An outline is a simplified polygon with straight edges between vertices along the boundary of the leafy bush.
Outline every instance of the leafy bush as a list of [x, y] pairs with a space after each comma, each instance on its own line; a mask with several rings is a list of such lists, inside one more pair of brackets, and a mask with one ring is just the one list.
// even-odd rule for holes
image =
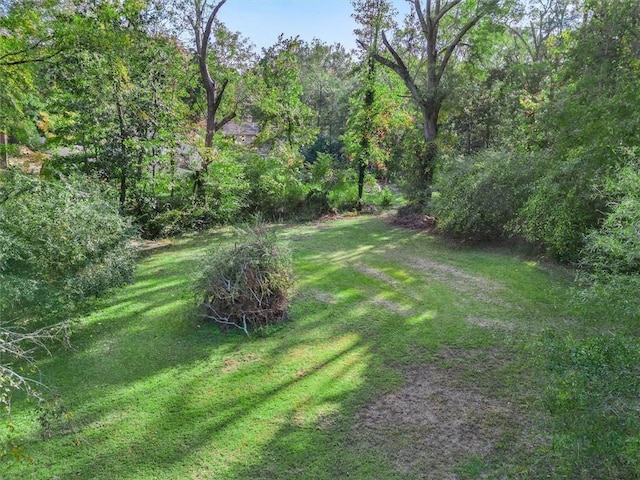
[[252, 226], [238, 230], [243, 241], [231, 248], [215, 251], [205, 259], [204, 272], [195, 287], [196, 298], [202, 298], [203, 317], [218, 324], [224, 329], [236, 327], [248, 334], [249, 330], [283, 320], [288, 306], [288, 293], [292, 283], [291, 259], [289, 253], [277, 244], [274, 234], [259, 222]]
[[108, 193], [95, 184], [79, 178], [56, 181], [45, 181], [12, 171], [0, 177], [0, 294], [3, 304], [0, 314], [5, 319], [49, 318], [88, 297], [99, 295], [109, 288], [132, 280], [134, 249], [130, 241], [135, 232], [130, 223], [119, 215], [117, 203], [108, 199]]
[[307, 190], [296, 175], [296, 167], [288, 165], [278, 158], [272, 157], [262, 157], [257, 154], [246, 157], [244, 170], [248, 183], [247, 207], [250, 213], [259, 213], [269, 218], [285, 218], [295, 216], [303, 207]]
[[587, 169], [577, 160], [564, 162], [560, 165], [549, 164], [541, 177], [535, 184], [535, 189], [519, 213], [516, 229], [529, 241], [542, 244], [553, 256], [562, 261], [577, 261], [584, 244], [585, 234], [597, 224], [602, 208], [601, 201], [592, 193], [599, 174], [595, 171]]
[[354, 210], [358, 203], [358, 187], [354, 179], [354, 182], [349, 182], [345, 181], [337, 184], [329, 191], [327, 196], [330, 209], [336, 211], [343, 211]]
[[608, 211], [598, 228], [593, 230], [587, 235], [583, 252], [583, 264], [595, 271], [615, 274], [640, 273], [640, 175], [637, 165], [633, 164], [625, 167], [614, 176], [606, 181], [603, 192], [609, 203]]
[[334, 156], [319, 152], [314, 163], [307, 164], [307, 170], [308, 182], [316, 198], [322, 198], [327, 211], [318, 212], [321, 213], [326, 213], [330, 211], [338, 211], [351, 210], [355, 208], [358, 202], [358, 193], [356, 172], [352, 169], [340, 163]]
[[514, 219], [519, 209], [526, 201], [531, 192], [537, 169], [537, 159], [531, 154], [514, 154], [505, 152], [485, 151], [472, 156], [452, 159], [444, 162], [437, 172], [434, 179], [431, 209], [437, 220], [438, 228], [443, 232], [457, 236], [468, 237], [478, 240], [493, 239], [505, 236], [509, 230], [509, 225]]
[[144, 238], [169, 237], [196, 230], [200, 230], [216, 225], [232, 223], [243, 217], [247, 208], [247, 197], [249, 193], [249, 183], [245, 178], [243, 165], [230, 156], [219, 157], [209, 165], [204, 187], [204, 201], [194, 202], [192, 176], [183, 174], [175, 176], [171, 182], [173, 189], [173, 196], [168, 188], [164, 188], [161, 196], [147, 194], [133, 195], [128, 209], [139, 224]]
[[80, 178], [46, 181], [10, 170], [0, 176], [0, 325], [0, 403], [8, 407], [11, 390], [18, 389], [38, 398], [38, 383], [24, 376], [26, 372], [33, 371], [33, 352], [52, 342], [67, 342], [70, 333], [68, 322], [60, 322], [87, 297], [103, 294], [108, 288], [126, 283], [132, 279], [135, 251], [131, 241], [134, 231], [129, 222], [119, 215], [117, 202], [109, 200], [109, 193], [89, 181]]
[[233, 158], [222, 158], [212, 163], [209, 167], [207, 185], [207, 211], [202, 219], [209, 219], [211, 223], [222, 224], [237, 222], [238, 217], [247, 209], [251, 202], [251, 181], [241, 163]]
[[582, 270], [579, 276], [578, 305], [584, 309], [586, 313], [595, 317], [616, 319], [617, 323], [629, 322], [634, 325], [640, 317], [640, 245], [640, 176], [637, 166], [632, 163], [619, 171], [616, 175], [606, 180], [602, 192], [608, 203], [608, 208], [600, 225], [592, 230], [585, 238], [585, 247], [582, 252], [581, 264]]
[[394, 195], [392, 191], [387, 187], [386, 186], [381, 190], [379, 200], [380, 207], [387, 208], [391, 206], [394, 200]]

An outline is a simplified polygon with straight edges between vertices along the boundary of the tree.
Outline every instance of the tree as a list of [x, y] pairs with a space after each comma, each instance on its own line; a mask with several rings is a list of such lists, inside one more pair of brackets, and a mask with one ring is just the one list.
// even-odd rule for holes
[[352, 4], [355, 10], [354, 17], [361, 27], [355, 31], [360, 44], [367, 47], [360, 68], [364, 71], [362, 81], [362, 109], [359, 116], [359, 147], [355, 150], [358, 176], [358, 207], [362, 208], [365, 174], [373, 155], [376, 131], [375, 120], [376, 84], [377, 80], [376, 57], [381, 33], [392, 24], [392, 16], [394, 12], [388, 0], [353, 0]]
[[583, 0], [535, 0], [527, 3], [524, 13], [518, 20], [519, 26], [509, 28], [521, 45], [525, 48], [532, 63], [540, 62], [548, 58], [550, 54], [550, 40], [561, 38], [564, 32], [575, 28], [579, 21], [585, 19], [581, 10]]
[[47, 13], [44, 8], [39, 8], [31, 2], [24, 1], [4, 2], [0, 14], [0, 85], [0, 130], [4, 135], [4, 150], [0, 159], [0, 167], [6, 167], [7, 139], [10, 135], [27, 144], [35, 134], [35, 128], [33, 114], [36, 109], [32, 108], [36, 95], [36, 64], [48, 61], [57, 56], [62, 49], [53, 46], [46, 19]]
[[195, 43], [195, 52], [202, 86], [206, 95], [206, 120], [205, 147], [205, 157], [195, 173], [194, 186], [194, 191], [198, 199], [204, 200], [204, 181], [210, 161], [210, 151], [213, 146], [214, 134], [234, 118], [237, 114], [235, 109], [230, 109], [223, 118], [219, 118], [220, 108], [230, 83], [229, 75], [219, 78], [211, 73], [209, 62], [211, 61], [210, 49], [215, 38], [217, 15], [221, 7], [225, 4], [227, 0], [212, 3], [206, 0], [192, 0], [188, 16], [188, 20], [193, 31]]
[[349, 113], [349, 101], [356, 87], [354, 77], [352, 73], [354, 66], [352, 55], [340, 44], [329, 45], [315, 38], [312, 42], [301, 42], [298, 52], [299, 72], [299, 79], [302, 86], [302, 101], [313, 110], [315, 118], [315, 125], [319, 130], [317, 138], [330, 146], [335, 144], [344, 131]]
[[475, 27], [482, 19], [498, 9], [502, 2], [498, 0], [453, 0], [442, 2], [438, 0], [427, 0], [423, 8], [421, 0], [412, 0], [412, 14], [409, 18], [404, 32], [398, 32], [398, 40], [404, 40], [403, 51], [387, 38], [386, 31], [382, 31], [381, 40], [390, 57], [377, 53], [372, 53], [375, 59], [396, 73], [404, 83], [421, 114], [423, 136], [426, 143], [426, 152], [422, 157], [418, 173], [419, 184], [426, 185], [431, 182], [437, 149], [435, 141], [438, 133], [440, 112], [446, 95], [443, 84], [447, 68], [455, 56], [456, 51], [469, 31]]
[[285, 38], [282, 34], [277, 43], [265, 50], [257, 66], [257, 73], [260, 85], [257, 101], [255, 107], [256, 119], [260, 122], [261, 130], [259, 140], [268, 145], [274, 145], [281, 141], [292, 151], [310, 143], [317, 133], [317, 129], [313, 124], [314, 111], [302, 101], [303, 89], [300, 79], [301, 73], [299, 54], [303, 44], [299, 38]]
[[[72, 165], [106, 180], [117, 182], [121, 207], [125, 209], [131, 192], [144, 178], [150, 164], [159, 162], [164, 152], [174, 144], [179, 125], [184, 118], [180, 99], [188, 57], [181, 53], [175, 41], [163, 36], [148, 34], [154, 20], [146, 14], [149, 6], [144, 2], [133, 5], [127, 2], [121, 7], [102, 3], [60, 13], [59, 28], [77, 39], [75, 50], [59, 62], [41, 67], [41, 92], [46, 94], [51, 120], [47, 133], [51, 144], [66, 145], [76, 149], [82, 147], [82, 154], [60, 159], [55, 167], [64, 168]], [[99, 36], [93, 35], [95, 31], [104, 32]]]
[[563, 260], [578, 261], [587, 233], [598, 226], [610, 208], [607, 204], [609, 200], [602, 193], [603, 188], [634, 156], [623, 152], [633, 152], [640, 141], [640, 115], [637, 93], [640, 86], [637, 74], [637, 61], [640, 50], [637, 31], [640, 25], [640, 6], [636, 0], [603, 0], [586, 3], [583, 23], [566, 34], [560, 67], [554, 72], [557, 84], [552, 92], [547, 90], [536, 122], [542, 134], [539, 142], [550, 154], [551, 162], [521, 214], [521, 230], [529, 240], [543, 243], [554, 254]]

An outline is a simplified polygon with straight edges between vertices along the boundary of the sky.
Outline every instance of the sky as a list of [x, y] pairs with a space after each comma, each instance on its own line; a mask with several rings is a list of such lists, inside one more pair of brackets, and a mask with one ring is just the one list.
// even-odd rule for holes
[[[353, 32], [357, 25], [351, 16], [352, 8], [350, 0], [227, 0], [218, 13], [218, 17], [231, 31], [239, 31], [256, 45], [258, 51], [274, 44], [282, 32], [287, 37], [299, 35], [303, 40], [310, 41], [315, 37], [329, 44], [341, 43], [348, 49], [355, 48], [356, 44]], [[405, 0], [394, 0], [394, 4], [403, 11], [407, 10]]]

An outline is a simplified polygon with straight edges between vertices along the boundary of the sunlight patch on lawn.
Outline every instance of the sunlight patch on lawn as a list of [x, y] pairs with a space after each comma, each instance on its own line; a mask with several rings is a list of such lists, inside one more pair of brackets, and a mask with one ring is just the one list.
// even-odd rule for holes
[[422, 324], [428, 321], [434, 320], [436, 317], [436, 311], [427, 311], [417, 316], [410, 317], [405, 320], [405, 323], [408, 325], [414, 326]]

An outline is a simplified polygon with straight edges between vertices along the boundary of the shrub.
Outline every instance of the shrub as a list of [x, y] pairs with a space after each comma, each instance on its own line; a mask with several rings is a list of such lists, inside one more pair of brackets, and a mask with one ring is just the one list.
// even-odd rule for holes
[[251, 184], [243, 165], [233, 158], [221, 158], [209, 165], [207, 184], [207, 210], [200, 218], [207, 221], [211, 224], [223, 224], [237, 222], [239, 216], [241, 216], [251, 202]]
[[604, 217], [598, 227], [591, 230], [585, 239], [585, 247], [582, 252], [581, 264], [582, 270], [579, 276], [578, 304], [589, 314], [595, 317], [616, 319], [619, 324], [626, 321], [635, 325], [640, 317], [640, 297], [638, 293], [640, 286], [640, 212], [640, 176], [637, 166], [633, 163], [621, 169], [615, 176], [606, 180], [602, 192], [609, 205]]
[[443, 163], [436, 173], [434, 179], [432, 200], [430, 206], [437, 221], [438, 228], [445, 233], [480, 240], [493, 239], [503, 237], [509, 232], [508, 224], [514, 220], [519, 209], [526, 201], [530, 193], [536, 174], [537, 165], [536, 158], [530, 154], [515, 154], [506, 152], [484, 151], [473, 156], [451, 159]]
[[560, 167], [551, 165], [536, 183], [532, 194], [519, 212], [515, 230], [523, 235], [528, 241], [541, 244], [558, 260], [569, 262], [577, 261], [584, 244], [585, 234], [596, 225], [600, 216], [601, 204], [593, 194], [593, 187], [598, 175], [593, 170], [585, 171], [579, 162], [566, 161]]
[[292, 283], [291, 259], [289, 253], [277, 244], [274, 234], [267, 229], [264, 224], [258, 223], [251, 227], [245, 227], [239, 230], [242, 242], [230, 248], [214, 252], [205, 259], [204, 272], [195, 287], [196, 298], [202, 298], [203, 317], [218, 324], [224, 329], [236, 327], [248, 334], [249, 330], [265, 326], [285, 319], [288, 302], [288, 293]]
[[358, 198], [357, 176], [354, 170], [340, 163], [336, 157], [325, 153], [318, 153], [315, 162], [307, 164], [307, 175], [311, 190], [317, 198], [322, 198], [325, 211], [319, 213], [324, 213], [356, 209]]
[[81, 178], [69, 178], [56, 181], [46, 181], [14, 171], [10, 171], [0, 176], [0, 330], [0, 405], [9, 406], [11, 390], [19, 389], [32, 396], [39, 397], [38, 388], [40, 384], [26, 377], [24, 372], [33, 372], [33, 352], [52, 342], [67, 342], [70, 333], [67, 318], [74, 308], [88, 297], [102, 294], [109, 288], [132, 280], [135, 250], [131, 242], [134, 232], [129, 222], [119, 215], [117, 201], [109, 201], [110, 194], [99, 186]]
[[296, 177], [297, 169], [293, 166], [289, 166], [279, 159], [274, 157], [262, 157], [258, 155], [252, 155], [245, 158], [244, 172], [249, 185], [247, 199], [247, 205], [249, 213], [259, 213], [269, 218], [285, 218], [295, 216], [303, 207], [307, 190], [300, 180]]
[[327, 194], [328, 203], [331, 210], [338, 211], [346, 211], [353, 210], [357, 207], [358, 201], [358, 187], [354, 180], [353, 182], [341, 182], [335, 185]]
[[391, 206], [394, 200], [394, 196], [393, 192], [389, 189], [390, 188], [386, 186], [380, 191], [379, 202], [380, 206], [384, 208], [387, 208]]
[[10, 319], [50, 319], [58, 312], [63, 312], [87, 297], [99, 295], [109, 288], [128, 282], [132, 279], [135, 251], [131, 243], [134, 231], [129, 221], [120, 216], [117, 203], [109, 200], [109, 194], [99, 186], [81, 178], [46, 181], [11, 171], [0, 178], [0, 296], [3, 300], [0, 316]]
[[583, 252], [583, 264], [594, 271], [615, 274], [640, 273], [640, 176], [637, 165], [632, 164], [621, 169], [616, 175], [605, 182], [604, 193], [608, 201], [609, 207], [599, 227], [593, 230], [587, 235]]

